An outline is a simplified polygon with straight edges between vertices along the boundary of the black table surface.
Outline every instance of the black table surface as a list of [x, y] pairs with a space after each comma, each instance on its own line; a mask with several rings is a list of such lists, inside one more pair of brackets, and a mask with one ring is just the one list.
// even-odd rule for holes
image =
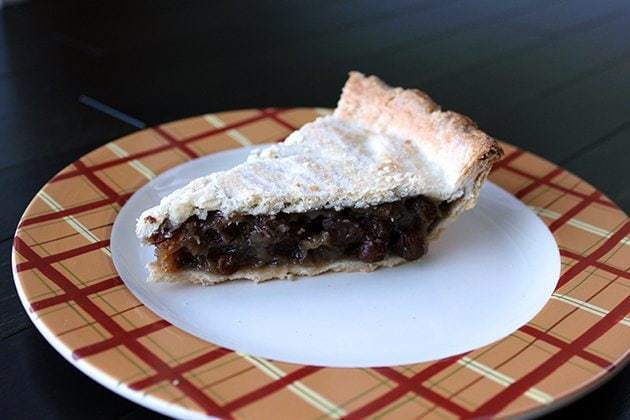
[[[627, 212], [630, 206], [630, 4], [627, 0], [611, 1], [486, 0], [302, 1], [270, 1], [236, 2], [108, 1], [98, 5], [83, 1], [31, 2], [6, 5], [0, 12], [0, 199], [4, 207], [0, 214], [0, 396], [0, 416], [7, 418], [141, 418], [158, 416], [105, 389], [68, 364], [34, 328], [18, 300], [12, 278], [10, 260], [12, 237], [20, 216], [34, 194], [55, 173], [90, 150], [142, 127], [214, 111], [253, 107], [316, 106], [333, 107], [347, 73], [351, 69], [377, 74], [392, 84], [417, 87], [427, 91], [444, 107], [469, 115], [487, 132], [557, 163], [593, 184]], [[563, 418], [630, 418], [630, 368], [625, 369], [594, 392], [547, 416]]]

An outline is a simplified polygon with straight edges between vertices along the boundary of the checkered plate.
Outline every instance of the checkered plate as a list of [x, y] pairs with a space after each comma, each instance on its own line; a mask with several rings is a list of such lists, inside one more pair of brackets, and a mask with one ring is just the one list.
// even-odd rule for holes
[[242, 146], [282, 140], [290, 131], [328, 111], [316, 108], [229, 111], [186, 119], [133, 133], [89, 153], [60, 172], [40, 190], [23, 215], [15, 236], [13, 254], [14, 277], [19, 294], [36, 327], [62, 355], [97, 381], [129, 399], [166, 414], [183, 418], [210, 415], [225, 418], [291, 418], [441, 417], [509, 416], [543, 411], [586, 392], [628, 361], [630, 342], [630, 219], [601, 193], [572, 174], [536, 156], [504, 143], [506, 157], [492, 170], [491, 179], [534, 209], [553, 233], [562, 253], [562, 273], [552, 298], [534, 319], [502, 340], [464, 354], [430, 362], [403, 366], [353, 369], [317, 367], [284, 363], [239, 353], [197, 339], [154, 315], [127, 290], [114, 269], [109, 246], [111, 227], [121, 206], [137, 189], [160, 173], [195, 157]]

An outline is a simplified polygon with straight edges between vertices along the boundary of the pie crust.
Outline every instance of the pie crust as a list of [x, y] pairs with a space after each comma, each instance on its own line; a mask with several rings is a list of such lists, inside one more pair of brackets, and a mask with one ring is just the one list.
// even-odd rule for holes
[[[195, 180], [161, 200], [160, 204], [145, 211], [138, 220], [136, 231], [138, 237], [148, 244], [166, 220], [174, 230], [193, 216], [202, 220], [211, 212], [218, 212], [228, 218], [237, 215], [271, 215], [279, 213], [301, 213], [322, 209], [366, 208], [415, 196], [422, 196], [437, 202], [452, 203], [449, 213], [431, 230], [427, 240], [433, 239], [464, 210], [474, 207], [481, 186], [492, 166], [503, 154], [495, 140], [477, 128], [469, 118], [450, 111], [442, 111], [423, 91], [390, 87], [373, 75], [369, 77], [353, 71], [344, 87], [337, 107], [332, 115], [321, 117], [289, 135], [285, 142], [254, 150], [245, 162], [229, 170], [215, 173]], [[149, 266], [150, 279], [158, 281], [187, 281], [208, 284], [239, 278], [261, 281], [298, 275], [313, 275], [328, 271], [370, 271], [382, 266], [392, 266], [406, 261], [399, 257], [390, 256], [378, 262], [343, 260], [306, 265], [297, 264], [265, 266], [254, 269], [242, 269], [226, 276], [195, 270], [164, 272], [155, 263]]]

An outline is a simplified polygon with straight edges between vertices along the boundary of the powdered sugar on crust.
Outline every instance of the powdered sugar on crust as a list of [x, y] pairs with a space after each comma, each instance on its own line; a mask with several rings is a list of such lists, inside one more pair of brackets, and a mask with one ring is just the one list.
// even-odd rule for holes
[[244, 163], [231, 169], [199, 178], [162, 199], [159, 205], [144, 212], [139, 218], [136, 230], [138, 237], [145, 238], [153, 233], [166, 218], [176, 227], [194, 214], [204, 219], [208, 212], [218, 210], [225, 214], [274, 214], [280, 212], [294, 213], [324, 208], [364, 207], [422, 194], [439, 201], [450, 200], [472, 193], [473, 180], [486, 175], [491, 165], [501, 154], [496, 142], [477, 129], [471, 121], [453, 113], [441, 112], [427, 96], [414, 91], [390, 88], [374, 77], [367, 78], [358, 73], [352, 73], [343, 93], [338, 107], [333, 115], [319, 118], [291, 134], [285, 142], [253, 151]]

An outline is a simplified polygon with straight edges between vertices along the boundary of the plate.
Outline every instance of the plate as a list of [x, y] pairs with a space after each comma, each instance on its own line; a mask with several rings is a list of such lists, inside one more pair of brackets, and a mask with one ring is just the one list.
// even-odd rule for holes
[[212, 172], [227, 169], [245, 161], [252, 148], [248, 147], [208, 155], [178, 166], [157, 177], [134, 194], [121, 210], [113, 226], [110, 246], [115, 267], [128, 289], [145, 305], [160, 317], [183, 330], [207, 341], [245, 353], [285, 362], [334, 367], [369, 367], [402, 365], [430, 361], [464, 353], [503, 338], [529, 321], [547, 302], [557, 282], [560, 266], [560, 259], [555, 240], [542, 221], [520, 201], [489, 182], [483, 187], [477, 207], [459, 218], [430, 249], [429, 254], [417, 262], [367, 273], [334, 273], [314, 277], [270, 282], [258, 285], [248, 281], [230, 282], [217, 287], [201, 287], [193, 285], [147, 283], [146, 264], [154, 260], [152, 247], [142, 246], [135, 236], [135, 223], [144, 210], [157, 204], [162, 197], [194, 179]]
[[[610, 201], [584, 181], [540, 158], [505, 144], [506, 156], [491, 173], [491, 180], [535, 211], [552, 233], [561, 253], [561, 274], [554, 289], [548, 273], [531, 277], [532, 270], [551, 270], [553, 263], [531, 264], [540, 256], [553, 259], [544, 230], [524, 208], [498, 187], [487, 184], [478, 210], [468, 213], [434, 245], [426, 261], [368, 275], [346, 274], [257, 285], [241, 282], [210, 288], [177, 287], [164, 293], [164, 284], [149, 289], [131, 263], [123, 270], [117, 252], [139, 252], [144, 260], [150, 256], [127, 240], [129, 248], [118, 247], [111, 228], [118, 214], [133, 213], [132, 194], [160, 174], [196, 157], [210, 155], [205, 164], [219, 169], [244, 152], [224, 150], [281, 140], [293, 129], [328, 111], [316, 108], [229, 111], [191, 118], [134, 133], [101, 147], [65, 168], [38, 192], [22, 218], [14, 241], [13, 266], [18, 293], [38, 329], [64, 357], [98, 382], [140, 404], [174, 417], [290, 417], [308, 418], [380, 415], [426, 417], [530, 415], [554, 408], [590, 390], [625, 364], [630, 346], [629, 218]], [[332, 306], [340, 310], [340, 297], [363, 290], [357, 297], [378, 305], [377, 293], [394, 308], [379, 322], [391, 325], [393, 311], [402, 332], [414, 328], [424, 342], [413, 351], [413, 336], [379, 327], [378, 308], [362, 308], [361, 320], [345, 315], [331, 328], [326, 314], [306, 315], [299, 306], [311, 300], [293, 302], [293, 312], [282, 314], [272, 303], [284, 303], [308, 290], [323, 302], [327, 286]], [[472, 277], [445, 275], [438, 284], [433, 270], [447, 269], [440, 263], [446, 252], [482, 256], [485, 246], [467, 246], [480, 223], [504, 239], [514, 237], [516, 244], [499, 247], [501, 258], [490, 259], [486, 277], [476, 274], [467, 301], [460, 290]], [[211, 299], [226, 310], [228, 297], [242, 306], [261, 303], [264, 292], [269, 304], [196, 330], [182, 307], [199, 305], [199, 299]], [[339, 352], [299, 352], [298, 345], [309, 334], [320, 334], [308, 344], [325, 349], [323, 337]], [[516, 264], [517, 270], [504, 269], [504, 283], [513, 281], [529, 304], [516, 305], [517, 289], [497, 283], [496, 272], [506, 264]], [[445, 322], [437, 333], [416, 330], [431, 311], [431, 322]], [[410, 287], [410, 297], [397, 294], [398, 288], [385, 287], [384, 278]], [[344, 338], [370, 340], [372, 330], [379, 341], [353, 345]], [[430, 291], [416, 276], [419, 272], [436, 284]], [[248, 315], [264, 310], [269, 319], [254, 320]], [[518, 217], [519, 226], [504, 223], [506, 214]], [[168, 295], [188, 296], [173, 307]], [[449, 299], [448, 309], [436, 302], [437, 295]], [[124, 283], [112, 261], [112, 251], [125, 279]], [[470, 235], [466, 241], [453, 241], [453, 235]], [[290, 325], [299, 331], [278, 337]], [[415, 299], [432, 309], [411, 307]], [[454, 339], [440, 341], [446, 328]], [[179, 168], [183, 171], [196, 166], [194, 162]], [[201, 313], [218, 315], [215, 307]], [[344, 328], [344, 334], [335, 334], [334, 328]], [[531, 226], [520, 226], [530, 216]], [[523, 246], [525, 239], [538, 246]], [[415, 324], [408, 316], [414, 309]]]

